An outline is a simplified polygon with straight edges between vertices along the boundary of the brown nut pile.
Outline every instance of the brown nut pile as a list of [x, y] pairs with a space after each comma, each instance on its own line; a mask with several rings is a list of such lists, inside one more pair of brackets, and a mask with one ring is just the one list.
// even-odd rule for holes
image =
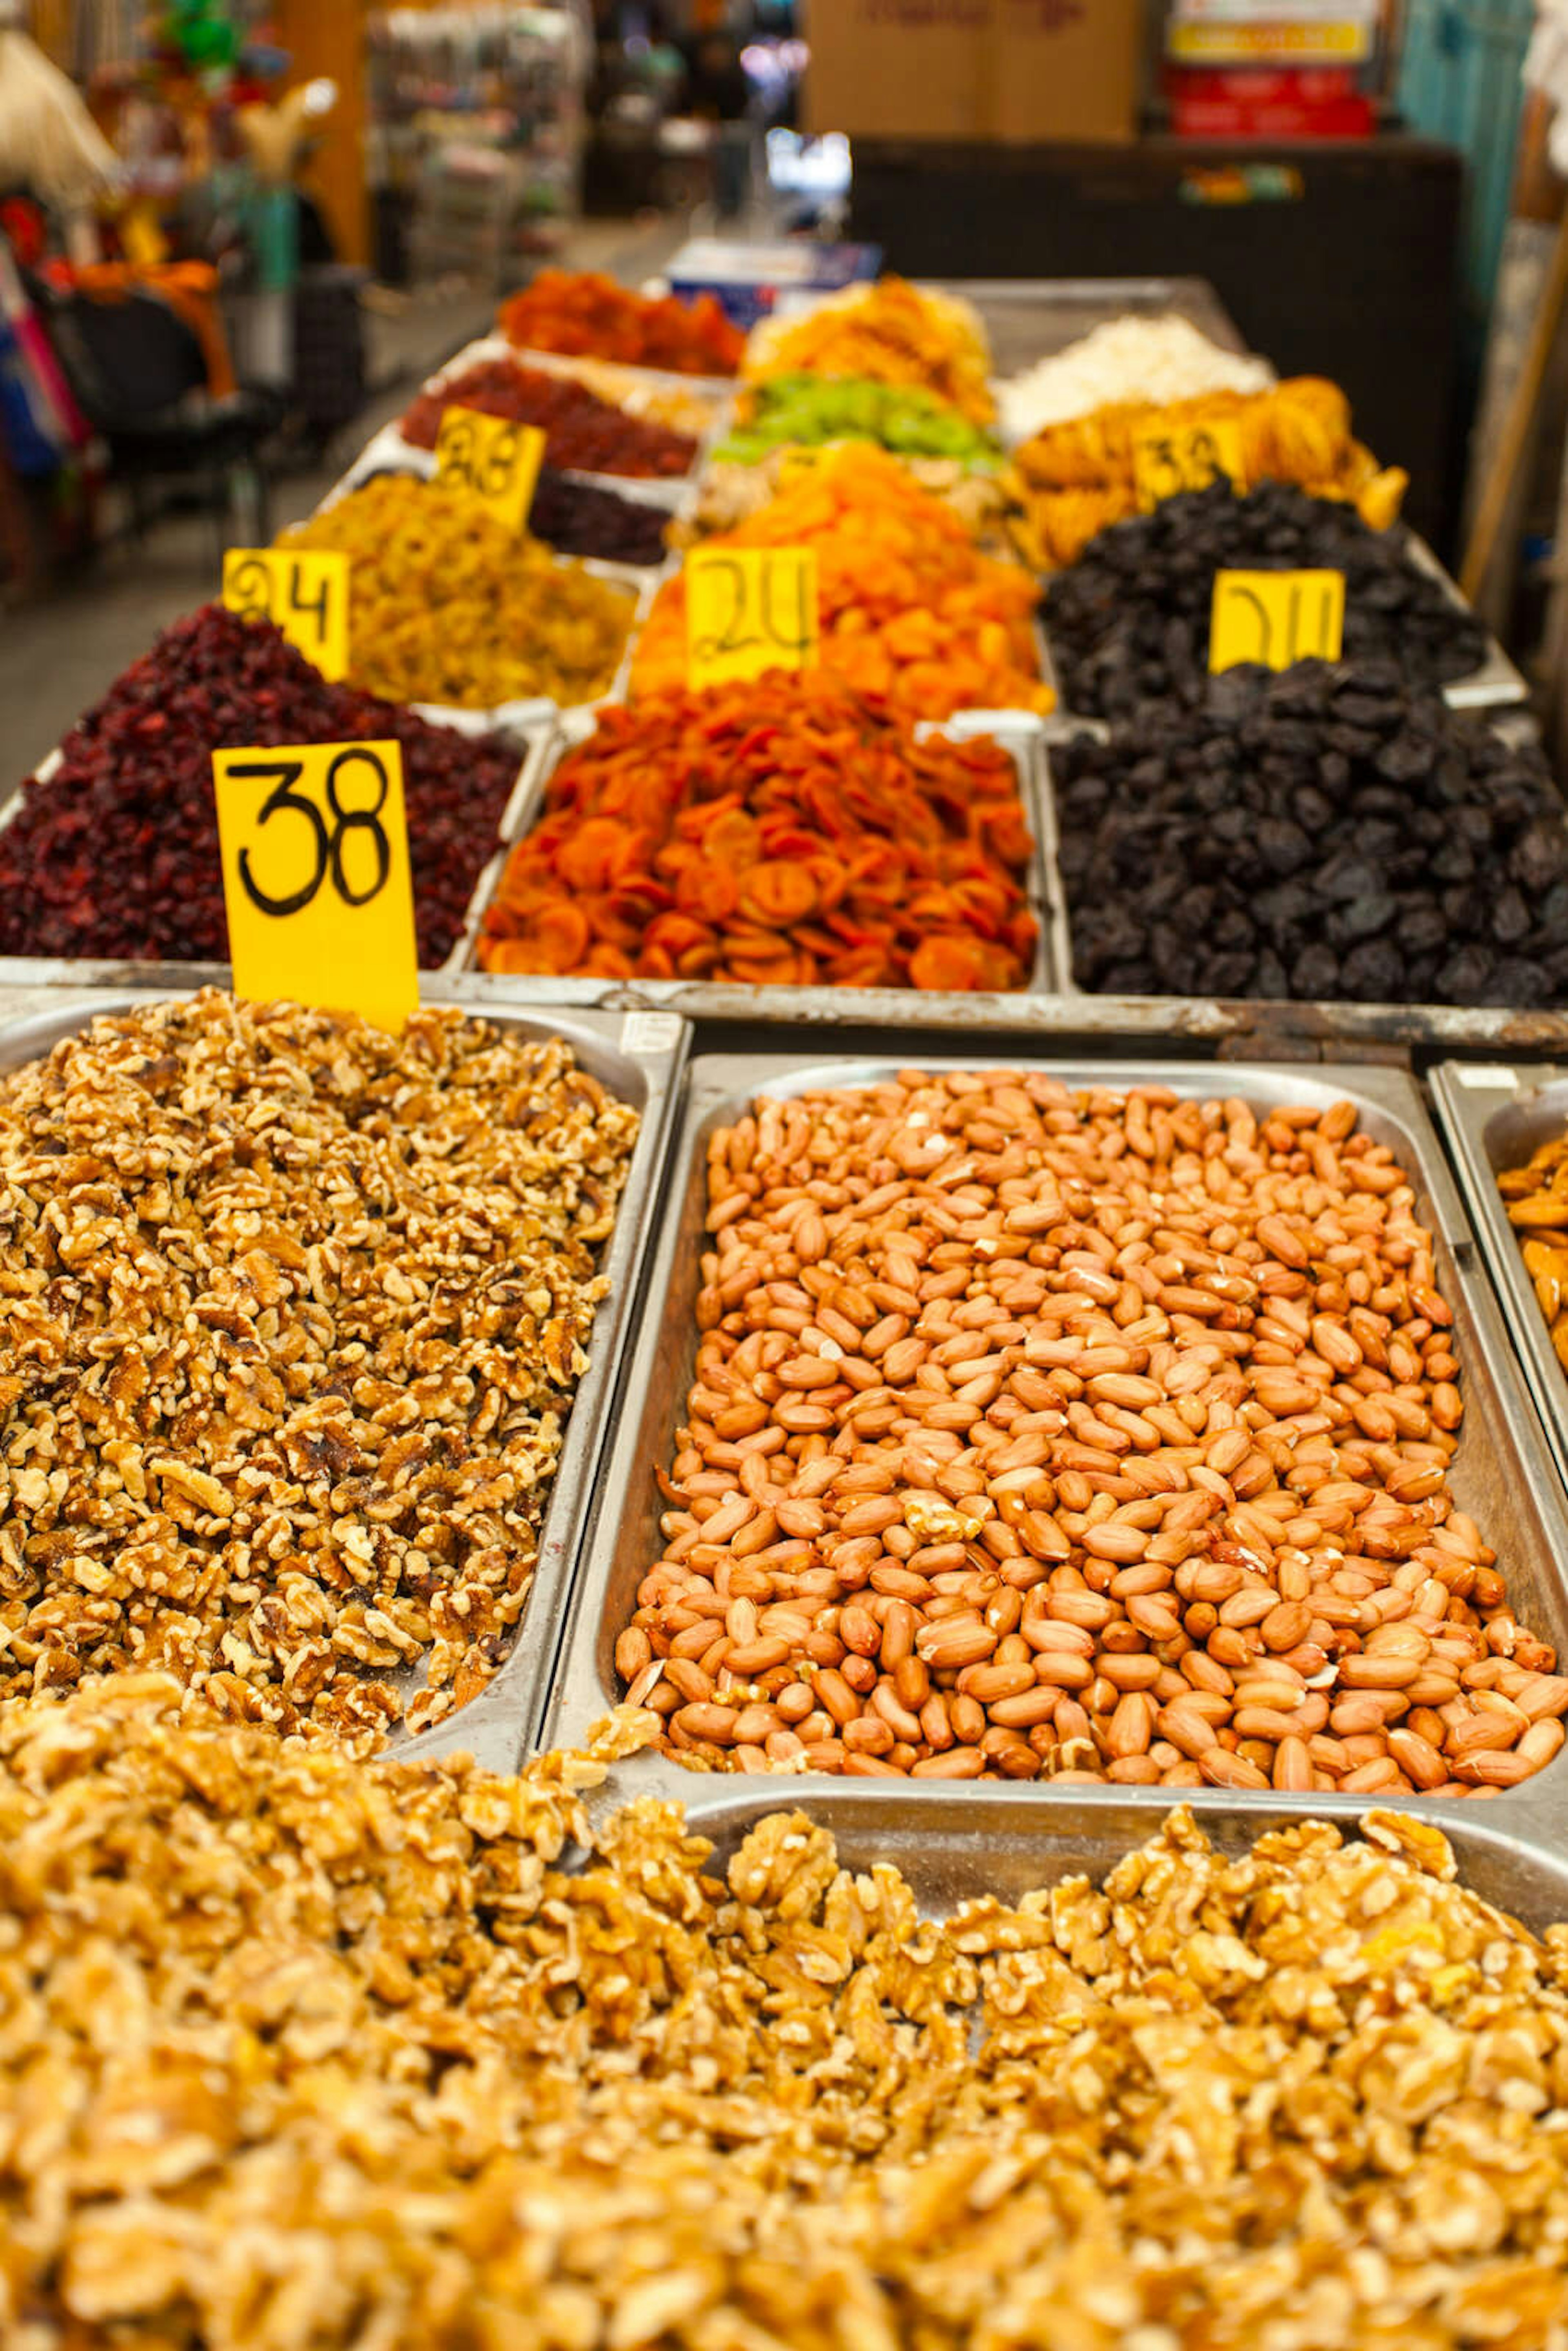
[[966, 1780], [988, 1775], [1236, 1789], [1465, 1793], [1513, 1786], [1562, 1748], [1568, 1689], [1551, 1648], [1515, 1622], [1491, 1552], [1447, 1482], [1462, 1413], [1450, 1322], [1410, 1185], [1388, 1148], [1356, 1132], [1353, 1104], [1255, 1112], [1239, 1098], [1199, 1104], [1156, 1087], [1074, 1093], [1043, 1073], [926, 1074], [773, 1102], [711, 1137], [697, 1373], [665, 1492], [664, 1555], [644, 1578], [615, 1655], [632, 1700], [661, 1713], [669, 1746], [706, 1765]]
[[434, 1723], [492, 1676], [526, 1601], [545, 1503], [603, 1278], [598, 1273], [638, 1125], [557, 1040], [536, 1044], [445, 1010], [416, 1013], [401, 1042], [356, 1019], [206, 993], [92, 1024], [0, 1081], [0, 1696], [57, 1688], [99, 1671], [163, 1666], [229, 1714], [289, 1728], [307, 1717], [344, 1731]]
[[1524, 1261], [1560, 1363], [1568, 1372], [1568, 1138], [1567, 1134], [1541, 1144], [1525, 1165], [1499, 1172], [1498, 1186], [1508, 1206], [1508, 1217], [1519, 1234]]
[[[1568, 2329], [1568, 1928], [1534, 1939], [1457, 1884], [1450, 1849], [1432, 1826], [1374, 1811], [1358, 1842], [1303, 1822], [1227, 1859], [1180, 1811], [1097, 1886], [1083, 1876], [1000, 1900], [977, 1853], [970, 1901], [926, 1921], [893, 1858], [855, 1876], [800, 1813], [760, 1822], [719, 1872], [674, 1805], [636, 1804], [591, 1832], [573, 1792], [603, 1775], [585, 1759], [549, 1758], [519, 1780], [353, 1759], [335, 1747], [191, 1723], [131, 1677], [57, 1704], [0, 1709], [0, 2339], [13, 2351], [1560, 2351]], [[589, 1847], [580, 1870], [558, 1865], [569, 1839]]]

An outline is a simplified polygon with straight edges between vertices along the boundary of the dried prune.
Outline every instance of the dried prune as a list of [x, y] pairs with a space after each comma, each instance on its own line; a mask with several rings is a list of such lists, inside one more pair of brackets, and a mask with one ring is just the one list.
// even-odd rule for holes
[[[1118, 720], [1152, 697], [1196, 705], [1212, 691], [1207, 672], [1214, 574], [1220, 569], [1332, 569], [1346, 576], [1343, 656], [1353, 674], [1335, 699], [1331, 747], [1356, 758], [1386, 736], [1386, 710], [1412, 689], [1446, 684], [1474, 673], [1488, 658], [1489, 642], [1480, 623], [1409, 557], [1409, 536], [1401, 526], [1375, 532], [1347, 504], [1314, 497], [1292, 486], [1268, 482], [1239, 499], [1226, 483], [1169, 499], [1150, 514], [1108, 527], [1048, 589], [1044, 612], [1066, 708], [1082, 716]], [[1239, 667], [1212, 684], [1217, 716], [1235, 715], [1245, 707], [1253, 673]], [[1399, 781], [1420, 773], [1416, 747], [1401, 739], [1384, 749]], [[1307, 689], [1293, 689], [1276, 715], [1322, 723]]]
[[[1153, 986], [1168, 993], [1481, 1005], [1568, 1005], [1568, 830], [1539, 751], [1509, 747], [1479, 720], [1451, 713], [1435, 694], [1406, 695], [1385, 664], [1369, 682], [1343, 666], [1303, 664], [1285, 674], [1228, 673], [1202, 703], [1145, 707], [1101, 740], [1079, 737], [1051, 749], [1075, 975], [1086, 989]], [[1362, 752], [1329, 751], [1348, 710], [1361, 722]]]

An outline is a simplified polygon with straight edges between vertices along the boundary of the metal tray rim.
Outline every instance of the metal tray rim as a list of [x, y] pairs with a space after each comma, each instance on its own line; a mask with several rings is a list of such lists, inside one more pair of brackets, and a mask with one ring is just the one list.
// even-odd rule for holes
[[[700, 1176], [700, 1155], [711, 1127], [758, 1092], [786, 1099], [818, 1085], [864, 1082], [902, 1064], [805, 1053], [706, 1054], [687, 1067], [683, 1117], [672, 1135], [661, 1225], [648, 1264], [638, 1321], [545, 1723], [548, 1744], [569, 1745], [616, 1702], [599, 1677], [597, 1653], [616, 1557], [615, 1500], [650, 1473], [631, 1400], [649, 1393], [657, 1381], [661, 1340], [674, 1305], [671, 1299], [685, 1188]], [[1492, 1447], [1528, 1494], [1531, 1516], [1542, 1525], [1559, 1608], [1568, 1602], [1568, 1498], [1542, 1458], [1532, 1403], [1519, 1380], [1490, 1286], [1473, 1263], [1475, 1246], [1460, 1196], [1413, 1076], [1383, 1064], [1259, 1062], [1228, 1065], [1225, 1090], [1255, 1099], [1333, 1101], [1347, 1098], [1402, 1130], [1403, 1153], [1436, 1239], [1449, 1259], [1448, 1278], [1473, 1324], [1469, 1370], [1479, 1363], [1496, 1392], [1497, 1424], [1489, 1427]], [[1214, 1064], [1056, 1057], [1044, 1050], [924, 1057], [943, 1069], [1043, 1066], [1066, 1082], [1115, 1088], [1146, 1082], [1211, 1099], [1223, 1080]], [[672, 1795], [707, 1777], [729, 1786], [736, 1775], [700, 1773], [650, 1750], [622, 1768], [638, 1789]], [[1568, 1779], [1568, 1749], [1523, 1786], [1479, 1802], [1488, 1809], [1500, 1802], [1508, 1817], [1539, 1804]], [[1172, 1791], [1132, 1788], [1114, 1792], [1140, 1810], [1169, 1809]], [[849, 1785], [836, 1775], [781, 1772], [767, 1780], [814, 1790]], [[1048, 1781], [1011, 1790], [1012, 1801], [1039, 1807], [1058, 1802]], [[955, 1783], [904, 1782], [892, 1792], [948, 1789]], [[1400, 1795], [1393, 1806], [1426, 1808], [1444, 1801]], [[1365, 1797], [1333, 1798], [1335, 1809], [1368, 1810]], [[1260, 1792], [1245, 1802], [1286, 1802], [1277, 1792]], [[1332, 1801], [1322, 1793], [1300, 1801], [1308, 1809]], [[1462, 1818], [1477, 1799], [1456, 1805]]]

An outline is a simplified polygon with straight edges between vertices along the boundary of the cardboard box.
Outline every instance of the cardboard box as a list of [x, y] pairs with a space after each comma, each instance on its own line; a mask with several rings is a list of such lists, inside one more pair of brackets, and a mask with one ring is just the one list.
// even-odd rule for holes
[[1126, 142], [1135, 135], [1145, 18], [1144, 0], [810, 0], [807, 34], [811, 52], [805, 99], [810, 130], [867, 138]]

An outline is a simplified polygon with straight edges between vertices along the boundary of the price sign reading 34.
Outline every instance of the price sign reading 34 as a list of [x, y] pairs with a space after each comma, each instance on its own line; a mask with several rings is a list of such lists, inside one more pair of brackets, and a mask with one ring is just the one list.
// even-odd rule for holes
[[497, 417], [477, 410], [451, 405], [444, 412], [436, 444], [436, 486], [479, 501], [513, 532], [522, 531], [530, 510], [547, 440], [542, 429]]
[[222, 601], [227, 609], [246, 619], [268, 619], [330, 682], [341, 681], [348, 673], [350, 636], [350, 561], [343, 552], [229, 549], [224, 559]]
[[356, 1011], [395, 1035], [418, 1004], [417, 948], [403, 797], [401, 746], [395, 740], [218, 751], [213, 754], [220, 844], [235, 989], [242, 997], [263, 1001], [282, 998], [329, 1009]]
[[814, 548], [696, 549], [688, 555], [685, 568], [688, 683], [695, 687], [755, 677], [773, 669], [800, 670], [816, 666], [820, 650], [818, 567]]
[[1166, 499], [1185, 492], [1203, 489], [1218, 477], [1228, 478], [1239, 495], [1246, 489], [1246, 468], [1240, 425], [1234, 418], [1201, 423], [1139, 427], [1134, 433], [1133, 454], [1139, 511], [1151, 512]]
[[1257, 664], [1277, 671], [1306, 659], [1337, 662], [1342, 655], [1345, 600], [1345, 575], [1331, 569], [1292, 571], [1220, 570], [1215, 575], [1208, 669], [1215, 674], [1240, 664]]

